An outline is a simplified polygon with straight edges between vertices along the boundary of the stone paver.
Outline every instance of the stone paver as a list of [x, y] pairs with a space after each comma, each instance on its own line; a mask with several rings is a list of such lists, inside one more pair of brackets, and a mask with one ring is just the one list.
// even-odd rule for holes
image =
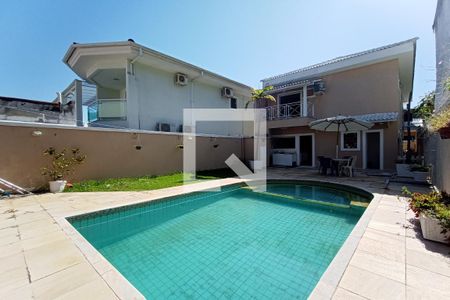
[[[144, 192], [120, 192], [45, 194], [0, 201], [0, 299], [118, 299], [137, 299], [143, 296], [106, 260], [65, 220], [66, 216], [130, 204], [237, 182], [240, 180], [230, 178], [168, 189]], [[353, 178], [329, 178], [318, 176], [316, 171], [281, 169], [269, 169], [270, 178], [325, 180], [360, 187], [373, 193], [376, 199], [367, 210], [367, 217], [348, 239], [339, 256], [333, 262], [310, 298], [324, 299], [450, 299], [450, 247], [423, 240], [412, 213], [408, 211], [405, 199], [399, 197], [403, 184], [391, 183], [389, 191], [384, 189], [383, 178], [360, 176]], [[422, 188], [415, 188], [420, 191], [427, 191]]]

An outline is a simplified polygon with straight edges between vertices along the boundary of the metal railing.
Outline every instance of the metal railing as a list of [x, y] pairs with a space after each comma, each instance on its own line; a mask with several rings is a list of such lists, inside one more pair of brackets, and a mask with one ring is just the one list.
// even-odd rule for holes
[[[298, 118], [303, 117], [303, 107], [301, 102], [291, 102], [293, 103], [282, 104], [266, 107], [267, 113], [267, 120], [276, 120], [285, 119]], [[314, 103], [311, 101], [307, 101], [307, 117], [311, 117], [314, 116]]]
[[113, 119], [127, 119], [127, 99], [98, 99], [91, 103], [88, 107], [88, 121], [91, 122], [98, 120]]

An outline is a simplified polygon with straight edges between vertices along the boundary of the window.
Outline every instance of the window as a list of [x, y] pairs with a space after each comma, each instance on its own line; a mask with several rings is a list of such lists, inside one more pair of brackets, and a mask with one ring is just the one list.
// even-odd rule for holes
[[235, 109], [237, 108], [237, 99], [235, 98], [230, 98], [230, 108]]
[[345, 132], [341, 133], [341, 150], [350, 151], [359, 151], [360, 149], [360, 133], [358, 132]]
[[285, 137], [281, 138], [273, 138], [271, 139], [272, 149], [295, 149], [295, 137]]
[[300, 93], [296, 93], [292, 94], [284, 95], [279, 96], [279, 104], [285, 104], [297, 102], [300, 102]]

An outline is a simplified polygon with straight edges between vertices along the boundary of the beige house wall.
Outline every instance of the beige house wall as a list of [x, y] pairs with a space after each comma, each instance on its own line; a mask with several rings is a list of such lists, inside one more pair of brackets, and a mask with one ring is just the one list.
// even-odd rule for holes
[[332, 74], [322, 77], [326, 85], [326, 91], [324, 95], [316, 97], [314, 101], [315, 117], [319, 119], [337, 115], [356, 115], [383, 112], [402, 112], [401, 94], [399, 84], [399, 66], [397, 60], [392, 60], [371, 65], [342, 72]]
[[[87, 160], [83, 165], [79, 166], [74, 174], [69, 176], [69, 180], [77, 181], [81, 180], [167, 174], [181, 171], [183, 166], [183, 151], [176, 146], [183, 144], [183, 136], [179, 134], [153, 133], [138, 131], [125, 131], [106, 129], [47, 126], [41, 125], [2, 125], [0, 127], [0, 156], [2, 160], [0, 166], [0, 177], [26, 188], [39, 188], [49, 180], [40, 174], [40, 169], [49, 163], [49, 159], [43, 156], [43, 151], [51, 146], [58, 149], [67, 148], [78, 148], [87, 155]], [[197, 170], [217, 169], [226, 167], [224, 161], [233, 153], [241, 158], [244, 154], [244, 143], [241, 138], [225, 137], [213, 137], [203, 136], [197, 138]], [[42, 134], [38, 136], [32, 132], [39, 132]], [[136, 146], [141, 146], [140, 150], [136, 150]], [[215, 149], [214, 145], [219, 145]]]
[[[282, 135], [293, 135], [309, 133], [313, 133], [315, 141], [315, 160], [318, 156], [335, 157], [335, 148], [337, 135], [336, 132], [321, 132], [313, 130], [305, 126], [295, 127], [275, 129], [271, 129], [271, 136]], [[395, 169], [395, 161], [397, 157], [398, 143], [396, 122], [391, 122], [387, 123], [374, 125], [373, 130], [381, 129], [383, 130], [384, 152], [384, 169]], [[360, 151], [339, 151], [340, 157], [347, 156], [357, 156], [356, 168], [363, 168], [363, 152], [364, 148], [362, 144], [362, 134], [361, 137]]]
[[[400, 120], [393, 122], [378, 123], [371, 129], [383, 129], [384, 149], [384, 169], [395, 169], [395, 161], [398, 155], [400, 147], [399, 137], [402, 127], [402, 110], [401, 93], [399, 85], [399, 67], [397, 59], [383, 62], [332, 74], [321, 76], [326, 85], [326, 91], [324, 95], [313, 98], [314, 105], [315, 119], [331, 117], [338, 115], [358, 115], [385, 112], [398, 112]], [[336, 133], [326, 133], [309, 129], [307, 125], [312, 119], [308, 118], [296, 118], [286, 120], [268, 121], [271, 135], [315, 133], [315, 156], [326, 156], [335, 157]], [[363, 168], [363, 155], [362, 134], [360, 151], [340, 151], [340, 156], [357, 155], [356, 167]]]

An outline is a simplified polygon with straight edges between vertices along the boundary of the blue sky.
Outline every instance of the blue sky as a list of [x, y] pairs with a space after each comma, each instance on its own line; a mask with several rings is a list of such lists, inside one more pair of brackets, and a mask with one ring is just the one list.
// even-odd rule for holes
[[254, 87], [260, 87], [260, 79], [340, 56], [419, 36], [417, 55], [414, 97], [415, 102], [427, 91], [435, 88], [435, 64], [434, 35], [431, 29], [437, 0], [386, 0], [368, 1], [354, 0], [266, 1], [260, 0], [194, 1], [131, 1], [13, 1], [3, 2], [0, 14], [0, 95], [45, 100], [53, 100], [57, 92], [65, 88], [77, 76], [61, 61], [71, 42], [92, 42], [125, 40], [131, 38], [139, 43]]

